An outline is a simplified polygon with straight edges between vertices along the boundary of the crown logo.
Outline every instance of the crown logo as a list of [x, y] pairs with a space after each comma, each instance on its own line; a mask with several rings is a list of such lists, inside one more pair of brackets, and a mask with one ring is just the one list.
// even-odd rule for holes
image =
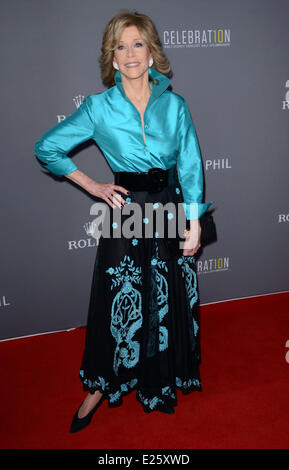
[[73, 100], [75, 104], [76, 108], [79, 108], [81, 104], [82, 104], [84, 99], [84, 95], [78, 95], [74, 98], [73, 99]]
[[83, 225], [83, 226], [87, 235], [93, 237], [94, 235], [95, 230], [96, 226], [97, 225], [93, 222], [89, 222]]

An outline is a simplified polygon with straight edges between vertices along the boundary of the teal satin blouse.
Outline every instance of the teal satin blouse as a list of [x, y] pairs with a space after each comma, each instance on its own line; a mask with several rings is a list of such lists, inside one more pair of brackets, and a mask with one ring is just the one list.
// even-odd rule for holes
[[86, 97], [76, 111], [43, 134], [35, 144], [34, 151], [39, 163], [54, 175], [64, 176], [79, 168], [66, 154], [82, 142], [93, 139], [100, 148], [113, 172], [124, 171], [146, 171], [153, 167], [168, 169], [176, 164], [178, 176], [185, 204], [186, 219], [195, 219], [200, 218], [214, 201], [207, 203], [202, 203], [203, 191], [203, 174], [201, 157], [195, 130], [187, 103], [183, 97], [167, 89], [170, 83], [170, 79], [153, 68], [149, 68], [149, 75], [158, 81], [158, 85], [152, 82], [152, 91], [144, 115], [144, 124], [145, 142], [144, 138], [140, 113], [126, 95], [123, 87], [119, 70], [115, 72], [115, 85], [103, 92], [92, 94]]

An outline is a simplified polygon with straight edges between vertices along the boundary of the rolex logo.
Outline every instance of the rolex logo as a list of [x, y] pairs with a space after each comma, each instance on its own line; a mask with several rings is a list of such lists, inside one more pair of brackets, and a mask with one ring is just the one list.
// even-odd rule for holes
[[284, 213], [282, 214], [278, 214], [278, 223], [282, 223], [282, 222], [284, 223], [289, 222], [289, 213], [286, 214]]
[[[80, 94], [73, 98], [73, 100], [75, 105], [77, 109], [78, 109], [83, 102], [84, 98], [85, 98], [84, 95], [80, 95]], [[57, 119], [58, 123], [65, 120], [66, 119], [66, 115], [62, 114], [63, 115], [57, 115]]]
[[84, 95], [78, 95], [74, 98], [73, 99], [73, 100], [77, 109], [78, 109], [83, 102], [84, 98]]
[[101, 234], [98, 230], [98, 224], [95, 222], [91, 221], [84, 224], [83, 227], [87, 236], [87, 238], [82, 238], [78, 240], [68, 240], [68, 250], [87, 248], [98, 246], [99, 240]]
[[93, 237], [95, 231], [96, 225], [96, 223], [94, 222], [89, 222], [83, 225], [83, 226], [87, 235]]

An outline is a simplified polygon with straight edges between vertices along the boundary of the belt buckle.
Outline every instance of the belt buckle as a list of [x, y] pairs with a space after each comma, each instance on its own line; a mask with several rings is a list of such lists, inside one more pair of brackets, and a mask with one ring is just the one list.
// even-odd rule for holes
[[159, 192], [165, 187], [166, 179], [166, 175], [165, 171], [161, 168], [155, 167], [148, 170], [148, 176], [150, 192]]

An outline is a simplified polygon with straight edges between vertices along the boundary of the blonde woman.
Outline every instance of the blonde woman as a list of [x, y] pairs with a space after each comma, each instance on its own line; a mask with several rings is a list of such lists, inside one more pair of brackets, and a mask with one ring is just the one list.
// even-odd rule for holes
[[[73, 114], [46, 132], [35, 144], [35, 154], [41, 165], [53, 174], [66, 177], [106, 204], [110, 230], [109, 236], [100, 236], [93, 273], [85, 343], [80, 375], [84, 390], [89, 392], [73, 417], [70, 432], [77, 432], [87, 426], [105, 398], [109, 407], [119, 406], [125, 394], [136, 389], [136, 397], [145, 412], [159, 411], [172, 414], [177, 403], [177, 388], [184, 394], [202, 390], [199, 370], [200, 352], [197, 281], [194, 255], [200, 247], [200, 219], [212, 202], [202, 203], [203, 181], [202, 163], [195, 130], [187, 104], [183, 97], [169, 89], [170, 79], [165, 75], [171, 70], [156, 29], [149, 16], [123, 9], [109, 21], [104, 32], [100, 60], [102, 79], [109, 89], [88, 96]], [[106, 158], [114, 174], [114, 183], [99, 183], [83, 173], [67, 155], [70, 150], [87, 139], [94, 139]], [[165, 256], [165, 237], [145, 210], [149, 205], [152, 210], [151, 214], [157, 214], [169, 202], [174, 209], [164, 212], [163, 225], [167, 228], [179, 214], [179, 207], [183, 205], [187, 229], [184, 247], [177, 256]], [[127, 218], [124, 209], [135, 203], [140, 208], [137, 235], [114, 237], [114, 233]], [[149, 223], [153, 225], [149, 236], [143, 234]], [[113, 217], [117, 211], [121, 213], [121, 219]]]

